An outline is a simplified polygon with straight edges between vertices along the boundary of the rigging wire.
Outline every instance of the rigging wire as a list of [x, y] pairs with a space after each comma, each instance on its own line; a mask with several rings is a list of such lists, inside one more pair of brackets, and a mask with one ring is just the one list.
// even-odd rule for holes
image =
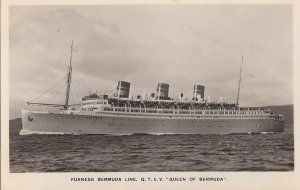
[[[72, 98], [75, 104], [75, 101], [76, 103], [75, 98], [79, 98], [80, 99], [81, 98], [79, 92], [78, 94], [78, 89], [76, 87], [78, 84], [74, 78], [73, 79], [73, 83], [71, 83], [71, 90], [72, 88], [71, 92]], [[76, 83], [76, 85], [73, 84]]]
[[73, 101], [73, 104], [79, 104], [77, 103], [76, 102], [76, 98], [80, 100], [81, 100], [82, 96], [80, 96], [85, 94], [83, 93], [79, 93], [78, 86], [82, 88], [80, 89], [83, 89], [82, 86], [81, 87], [75, 78], [73, 78], [73, 82], [71, 84], [71, 92], [70, 90], [71, 97], [71, 101]]
[[238, 86], [238, 90], [236, 102], [236, 105], [239, 105], [239, 101], [240, 89], [242, 77], [242, 73], [243, 59], [243, 55], [242, 58], [240, 69], [239, 80]]
[[54, 95], [54, 97], [59, 97], [59, 95], [63, 95], [62, 90], [65, 88], [58, 88], [58, 89]]
[[72, 82], [71, 84], [71, 91], [70, 92], [71, 96], [71, 100], [70, 103], [72, 100], [73, 104], [76, 102], [74, 96], [75, 95], [76, 97], [76, 91], [74, 86]]
[[40, 95], [35, 98], [34, 98], [27, 102], [29, 103], [33, 101], [33, 100], [37, 100], [39, 98], [44, 95], [55, 87], [59, 84], [64, 80], [67, 78], [65, 77], [63, 78], [59, 81], [56, 83], [51, 87], [44, 92]]

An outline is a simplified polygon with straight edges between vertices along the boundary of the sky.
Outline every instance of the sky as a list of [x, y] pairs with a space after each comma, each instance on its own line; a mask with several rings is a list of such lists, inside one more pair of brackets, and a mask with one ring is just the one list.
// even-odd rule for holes
[[226, 97], [231, 101], [236, 101], [241, 60], [243, 55], [243, 64], [242, 81], [239, 101], [241, 106], [260, 106], [293, 104], [293, 70], [292, 47], [293, 43], [292, 6], [280, 4], [276, 5], [238, 5], [206, 4], [180, 5], [119, 5], [35, 6], [10, 6], [9, 11], [9, 86], [10, 119], [20, 117], [20, 108], [25, 102], [30, 101], [49, 103], [64, 103], [67, 69], [69, 63], [71, 42], [74, 41], [74, 50], [72, 59], [73, 71], [71, 90], [71, 103], [79, 103], [82, 97], [91, 91], [115, 93], [118, 80], [131, 82], [131, 89], [130, 94], [135, 97], [144, 92], [150, 94], [156, 91], [157, 83], [161, 82], [170, 84], [169, 96], [177, 98], [179, 93], [183, 93], [187, 97], [192, 97], [193, 84], [205, 85], [205, 97], [210, 96], [213, 100], [217, 100], [221, 97]]

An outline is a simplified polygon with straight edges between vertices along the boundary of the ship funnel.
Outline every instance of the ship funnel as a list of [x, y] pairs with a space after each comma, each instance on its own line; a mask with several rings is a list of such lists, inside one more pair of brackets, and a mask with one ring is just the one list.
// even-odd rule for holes
[[129, 98], [130, 84], [129, 82], [122, 81], [118, 81], [117, 91], [118, 95], [118, 98]]
[[[199, 101], [199, 97], [200, 98], [204, 98], [205, 86], [199, 85], [194, 85], [193, 96], [193, 100], [195, 101]], [[200, 97], [199, 96], [200, 94]]]
[[169, 85], [170, 84], [162, 83], [158, 83], [157, 92], [157, 99], [165, 100], [168, 99]]

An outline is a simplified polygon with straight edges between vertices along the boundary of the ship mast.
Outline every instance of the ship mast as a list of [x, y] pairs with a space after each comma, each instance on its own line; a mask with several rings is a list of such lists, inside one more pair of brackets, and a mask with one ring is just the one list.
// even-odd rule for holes
[[238, 86], [238, 90], [236, 103], [237, 107], [239, 105], [239, 101], [240, 89], [241, 82], [242, 72], [243, 58], [243, 55], [242, 58], [240, 70], [239, 82]]
[[70, 87], [71, 83], [72, 73], [72, 60], [73, 46], [73, 42], [72, 40], [71, 48], [70, 63], [68, 68], [67, 83], [66, 95], [65, 99], [65, 103], [64, 108], [66, 109], [70, 106], [68, 105], [69, 99]]

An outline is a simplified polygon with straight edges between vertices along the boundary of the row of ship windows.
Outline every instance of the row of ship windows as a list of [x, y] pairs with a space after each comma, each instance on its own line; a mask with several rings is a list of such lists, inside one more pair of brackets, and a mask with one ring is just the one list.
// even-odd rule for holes
[[[199, 116], [195, 117], [185, 116], [181, 116], [179, 117], [190, 118], [217, 118], [219, 117], [211, 116]], [[144, 120], [145, 118], [119, 118], [117, 119], [124, 120]], [[101, 120], [102, 118], [103, 117], [93, 116], [88, 116], [87, 119]], [[164, 116], [155, 116], [153, 117], [168, 118], [172, 118], [172, 116], [168, 117]], [[226, 116], [225, 118], [233, 118], [237, 118], [237, 116]], [[258, 116], [244, 116], [244, 118], [253, 118]], [[265, 116], [261, 116], [263, 117], [258, 117], [261, 118], [269, 118]], [[133, 114], [130, 114], [130, 116], [133, 116]], [[137, 116], [141, 116], [139, 115], [134, 115]], [[221, 119], [224, 118], [223, 116], [222, 118], [219, 119]]]
[[117, 109], [113, 110], [112, 108], [104, 108], [105, 111], [113, 111], [124, 112], [147, 113], [165, 113], [174, 114], [172, 113], [181, 114], [222, 114], [245, 115], [252, 114], [250, 115], [257, 114], [262, 114], [265, 112], [259, 111], [191, 111], [181, 111], [175, 110], [177, 111], [169, 110], [145, 110], [147, 111], [141, 109], [141, 110], [132, 109], [132, 110], [127, 109], [127, 110], [115, 108]]
[[[215, 115], [203, 115], [199, 116], [195, 115], [158, 115], [140, 114], [131, 114], [117, 113], [113, 113], [101, 112], [102, 114], [126, 116], [134, 116], [151, 117], [168, 118], [176, 117], [177, 118], [183, 117], [186, 118], [232, 118], [241, 117], [238, 115], [230, 115], [222, 116], [224, 115], [219, 116]], [[268, 118], [268, 116], [266, 115], [244, 115], [243, 118], [251, 117], [251, 118], [255, 117], [264, 118]]]
[[200, 111], [186, 110], [182, 111], [174, 110], [153, 110], [135, 109], [129, 109], [115, 108], [116, 109], [110, 108], [104, 108], [104, 111], [110, 111], [127, 112], [145, 113], [169, 113], [174, 114], [172, 113], [181, 114], [236, 114], [240, 115], [251, 114], [262, 114], [265, 112], [261, 111]]

